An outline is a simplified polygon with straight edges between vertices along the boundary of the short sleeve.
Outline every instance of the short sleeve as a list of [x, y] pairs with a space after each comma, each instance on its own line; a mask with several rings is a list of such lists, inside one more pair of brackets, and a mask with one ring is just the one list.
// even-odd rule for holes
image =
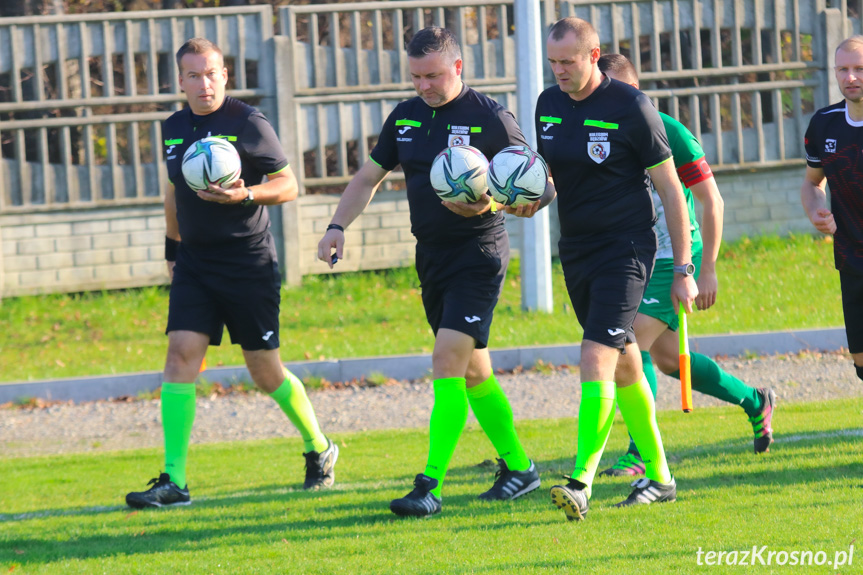
[[249, 158], [247, 158], [261, 174], [274, 174], [284, 169], [289, 163], [274, 129], [267, 119], [261, 113], [256, 111], [250, 115], [240, 137], [240, 143]]
[[386, 120], [383, 125], [376, 144], [370, 155], [371, 160], [387, 171], [392, 171], [398, 166], [399, 162], [396, 138], [395, 122], [399, 113], [399, 107], [396, 107]]
[[632, 117], [633, 125], [630, 135], [630, 142], [643, 167], [649, 169], [667, 160], [672, 157], [664, 125], [658, 111], [646, 95], [640, 94], [635, 101]]
[[822, 162], [818, 150], [822, 149], [817, 140], [814, 122], [817, 115], [812, 117], [804, 137], [804, 146], [806, 155], [807, 165], [814, 168], [822, 168]]
[[502, 136], [498, 141], [502, 144], [496, 151], [497, 152], [506, 147], [511, 146], [529, 146], [513, 114], [508, 110], [502, 107], [497, 114], [501, 130], [503, 131]]

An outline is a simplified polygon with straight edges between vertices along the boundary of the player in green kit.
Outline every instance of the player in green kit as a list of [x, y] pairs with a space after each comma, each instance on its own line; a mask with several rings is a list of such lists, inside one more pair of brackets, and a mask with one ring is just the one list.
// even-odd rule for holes
[[[691, 231], [693, 272], [698, 281], [697, 307], [701, 310], [709, 309], [716, 301], [718, 284], [715, 266], [722, 234], [723, 202], [701, 145], [685, 126], [670, 116], [660, 113], [666, 131], [678, 174], [684, 186]], [[647, 289], [640, 304], [634, 325], [635, 335], [640, 347], [644, 372], [655, 397], [657, 389], [657, 381], [651, 357], [663, 373], [679, 379], [678, 323], [669, 294], [675, 271], [671, 257], [671, 246], [661, 201], [654, 190], [657, 213], [656, 230], [659, 244], [654, 269]], [[776, 401], [773, 389], [756, 389], [724, 371], [708, 356], [691, 352], [692, 387], [697, 391], [740, 406], [744, 409], [754, 430], [754, 449], [756, 453], [766, 452], [773, 441], [771, 423]], [[639, 88], [635, 67], [621, 54], [605, 54], [600, 57], [598, 65], [604, 75]], [[646, 468], [634, 443], [631, 439], [629, 449], [613, 467], [602, 471], [600, 475], [623, 476], [643, 475]], [[695, 214], [693, 196], [703, 205], [703, 226], [700, 230]]]

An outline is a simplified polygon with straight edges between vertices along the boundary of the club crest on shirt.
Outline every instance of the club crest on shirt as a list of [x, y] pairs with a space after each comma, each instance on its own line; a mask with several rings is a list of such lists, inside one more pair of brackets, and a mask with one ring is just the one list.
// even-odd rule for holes
[[598, 164], [603, 162], [608, 156], [610, 152], [610, 143], [606, 141], [602, 142], [588, 142], [588, 153], [591, 159]]
[[826, 139], [825, 144], [824, 153], [836, 153], [837, 142], [835, 139]]
[[457, 146], [465, 146], [470, 145], [470, 136], [465, 134], [450, 134], [448, 138], [448, 147]]

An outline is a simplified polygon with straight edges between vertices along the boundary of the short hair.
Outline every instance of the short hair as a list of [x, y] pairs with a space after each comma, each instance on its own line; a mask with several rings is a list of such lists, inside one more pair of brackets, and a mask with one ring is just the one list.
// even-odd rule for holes
[[450, 58], [451, 62], [461, 59], [462, 55], [458, 42], [454, 34], [445, 28], [435, 26], [431, 26], [421, 30], [416, 33], [407, 45], [406, 49], [408, 57], [417, 58], [421, 58], [429, 54], [435, 53], [439, 53]]
[[209, 40], [204, 38], [193, 38], [186, 41], [179, 49], [176, 54], [177, 69], [181, 68], [181, 60], [185, 55], [190, 54], [200, 55], [210, 52], [216, 52], [224, 64], [224, 57], [222, 51], [216, 44]]
[[575, 17], [568, 17], [559, 20], [552, 25], [549, 32], [549, 37], [554, 40], [558, 41], [564, 38], [566, 34], [571, 33], [575, 35], [577, 42], [576, 50], [578, 54], [585, 54], [596, 48], [600, 48], [599, 36], [592, 24], [582, 19]]
[[601, 72], [611, 72], [617, 79], [629, 84], [639, 84], [638, 74], [633, 64], [624, 55], [612, 53], [614, 54], [605, 54], [600, 57], [598, 61], [598, 67]]
[[840, 51], [852, 51], [856, 49], [863, 49], [863, 35], [854, 35], [848, 38], [847, 38], [840, 43], [837, 47], [834, 55]]

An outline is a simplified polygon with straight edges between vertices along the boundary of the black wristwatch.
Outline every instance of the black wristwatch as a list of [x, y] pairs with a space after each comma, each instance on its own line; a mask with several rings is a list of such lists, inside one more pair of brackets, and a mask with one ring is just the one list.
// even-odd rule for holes
[[690, 263], [685, 263], [687, 264], [673, 266], [673, 272], [681, 274], [685, 276], [693, 276], [695, 272], [695, 268], [694, 264]]
[[243, 199], [240, 203], [241, 206], [245, 207], [253, 204], [255, 199], [251, 187], [247, 188], [247, 198]]

